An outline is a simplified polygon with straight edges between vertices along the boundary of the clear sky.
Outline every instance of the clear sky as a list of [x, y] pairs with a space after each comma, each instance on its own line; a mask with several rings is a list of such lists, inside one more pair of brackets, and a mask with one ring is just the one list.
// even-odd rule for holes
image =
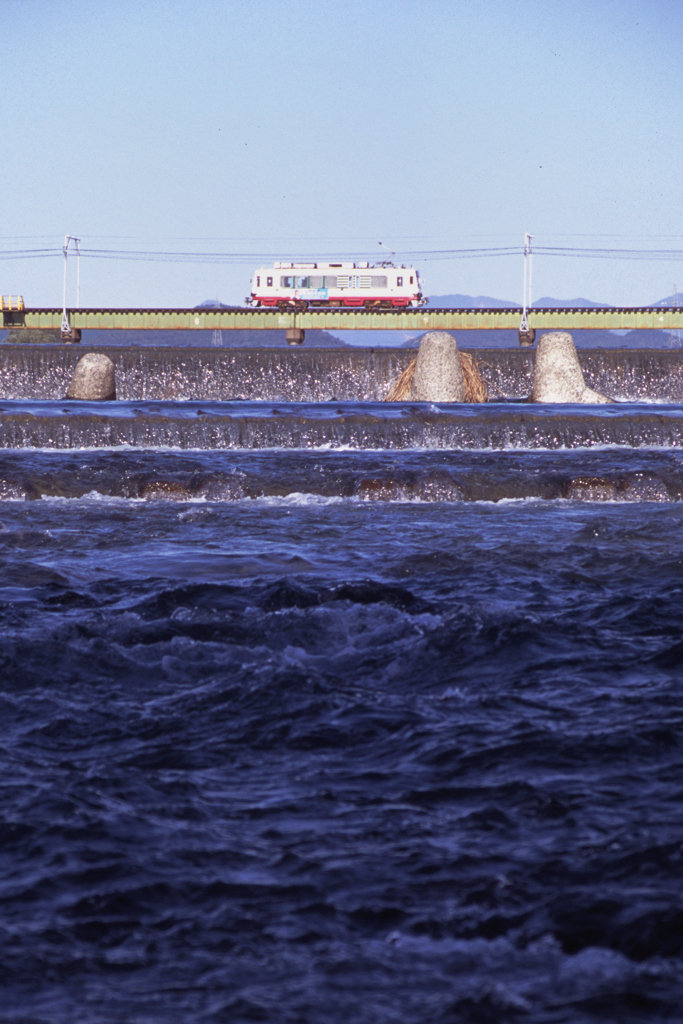
[[[59, 248], [66, 233], [79, 236], [85, 249], [238, 254], [238, 262], [164, 262], [83, 257], [81, 305], [185, 306], [210, 298], [241, 303], [248, 290], [254, 254], [382, 256], [380, 240], [407, 260], [411, 252], [520, 245], [527, 230], [539, 246], [683, 250], [681, 171], [683, 167], [682, 0], [191, 0], [0, 0], [0, 112], [2, 120], [0, 250]], [[683, 293], [683, 262], [539, 256], [534, 259], [534, 294], [637, 306], [670, 295], [675, 282]], [[522, 257], [415, 259], [431, 294], [464, 293], [521, 301]], [[30, 306], [62, 305], [61, 256], [0, 260], [0, 294], [22, 294]], [[75, 299], [75, 267], [70, 264], [70, 303]]]

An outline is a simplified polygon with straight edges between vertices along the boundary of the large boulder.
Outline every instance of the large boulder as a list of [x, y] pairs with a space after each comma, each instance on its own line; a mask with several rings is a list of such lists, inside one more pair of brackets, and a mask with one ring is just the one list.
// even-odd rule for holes
[[538, 343], [535, 360], [531, 401], [543, 403], [584, 403], [589, 404], [608, 403], [612, 400], [587, 387], [583, 375], [572, 336], [566, 332], [557, 331], [543, 335]]
[[91, 352], [85, 354], [76, 364], [66, 398], [85, 401], [104, 401], [116, 399], [115, 367], [111, 359], [104, 354]]
[[410, 399], [414, 401], [437, 402], [462, 402], [466, 400], [466, 388], [456, 340], [449, 333], [441, 331], [433, 331], [425, 334], [420, 342], [410, 394]]

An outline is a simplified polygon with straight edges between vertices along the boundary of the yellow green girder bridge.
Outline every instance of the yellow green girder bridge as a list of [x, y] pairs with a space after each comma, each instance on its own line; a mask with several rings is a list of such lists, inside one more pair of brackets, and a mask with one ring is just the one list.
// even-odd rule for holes
[[[100, 308], [66, 309], [66, 317], [72, 333], [90, 329], [153, 330], [217, 330], [282, 329], [301, 332], [308, 329], [339, 330], [397, 330], [401, 331], [454, 330], [519, 330], [523, 310], [519, 307], [491, 308], [436, 308], [377, 310], [341, 308], [311, 308], [302, 311], [271, 308], [216, 308], [203, 307], [194, 309]], [[568, 308], [536, 308], [526, 311], [529, 331], [561, 329], [569, 330], [602, 329], [612, 330], [653, 329], [674, 330], [683, 328], [683, 307], [572, 307]], [[7, 328], [63, 329], [65, 312], [60, 308], [5, 309], [0, 312], [0, 326]]]

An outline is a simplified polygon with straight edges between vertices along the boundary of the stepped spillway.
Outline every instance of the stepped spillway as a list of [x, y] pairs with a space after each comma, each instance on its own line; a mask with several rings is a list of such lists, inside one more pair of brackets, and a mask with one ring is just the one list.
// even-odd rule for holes
[[[330, 349], [255, 349], [91, 348], [84, 346], [6, 346], [0, 347], [0, 399], [61, 400], [65, 395], [76, 363], [85, 351], [104, 351], [116, 364], [117, 394], [121, 400], [221, 401], [242, 400], [288, 402], [381, 401], [415, 354], [415, 350], [386, 348]], [[587, 385], [620, 401], [683, 402], [683, 350], [616, 350], [578, 350]], [[517, 349], [473, 350], [492, 399], [524, 399], [530, 394], [533, 371], [534, 351]]]
[[683, 408], [662, 405], [552, 406], [503, 403], [432, 405], [413, 403], [355, 403], [157, 402], [0, 402], [0, 448], [81, 449], [119, 447], [189, 449], [407, 449], [552, 450], [602, 446], [683, 448]]

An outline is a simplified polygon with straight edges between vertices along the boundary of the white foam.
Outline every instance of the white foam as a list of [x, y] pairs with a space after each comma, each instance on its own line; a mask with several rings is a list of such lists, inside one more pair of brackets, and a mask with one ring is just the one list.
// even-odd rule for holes
[[240, 500], [264, 506], [275, 507], [297, 507], [324, 506], [348, 502], [350, 499], [339, 496], [325, 496], [313, 493], [297, 492], [292, 492], [283, 496], [261, 496], [254, 498], [245, 498]]
[[94, 490], [79, 496], [70, 496], [41, 495], [41, 500], [53, 504], [88, 503], [97, 503], [115, 505], [130, 505], [139, 506], [149, 504], [144, 498], [131, 498], [127, 497], [103, 494]]

